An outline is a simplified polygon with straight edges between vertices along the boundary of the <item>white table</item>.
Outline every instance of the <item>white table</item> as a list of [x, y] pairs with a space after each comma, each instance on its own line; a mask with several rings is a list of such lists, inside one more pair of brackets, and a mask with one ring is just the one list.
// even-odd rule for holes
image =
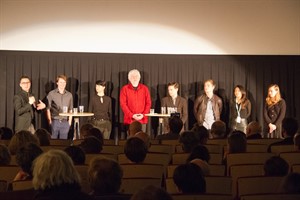
[[159, 126], [160, 132], [159, 130], [158, 135], [162, 134], [162, 129], [163, 125], [162, 127], [163, 122], [163, 118], [167, 118], [171, 117], [171, 114], [167, 114], [155, 113], [148, 113], [150, 114], [145, 114], [145, 116], [152, 117], [158, 117], [159, 119]]
[[[59, 116], [72, 117], [74, 117], [74, 133], [73, 140], [78, 139], [80, 139], [80, 132], [79, 117], [85, 117], [94, 116], [94, 113], [86, 112], [81, 112], [83, 113], [77, 112], [79, 113], [59, 113]], [[76, 130], [76, 124], [78, 128]]]

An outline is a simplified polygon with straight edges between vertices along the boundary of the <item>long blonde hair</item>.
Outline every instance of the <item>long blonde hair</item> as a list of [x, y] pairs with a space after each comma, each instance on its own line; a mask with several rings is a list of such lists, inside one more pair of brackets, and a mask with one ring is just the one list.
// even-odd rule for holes
[[[277, 84], [273, 84], [269, 86], [268, 90], [268, 94], [266, 100], [267, 105], [270, 106], [274, 105], [280, 101], [281, 100], [281, 96], [279, 86]], [[271, 88], [274, 88], [277, 93], [273, 98], [269, 96], [269, 92]]]

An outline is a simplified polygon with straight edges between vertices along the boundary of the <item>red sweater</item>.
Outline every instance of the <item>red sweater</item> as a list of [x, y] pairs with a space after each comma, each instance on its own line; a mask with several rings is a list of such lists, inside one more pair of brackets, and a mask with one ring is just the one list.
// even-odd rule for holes
[[[128, 84], [122, 87], [120, 94], [120, 105], [124, 113], [124, 124], [130, 124], [130, 123], [135, 120], [132, 118], [134, 114], [148, 114], [150, 110], [151, 104], [151, 99], [149, 91], [147, 87], [143, 84], [139, 83], [139, 84], [136, 91], [132, 85], [133, 84]], [[148, 122], [148, 118], [145, 116], [139, 121], [143, 124], [145, 124]]]

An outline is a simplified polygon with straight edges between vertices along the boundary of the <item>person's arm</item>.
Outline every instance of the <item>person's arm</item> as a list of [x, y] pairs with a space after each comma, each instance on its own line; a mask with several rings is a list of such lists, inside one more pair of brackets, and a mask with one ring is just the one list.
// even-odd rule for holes
[[247, 100], [246, 108], [247, 112], [245, 119], [246, 117], [246, 119], [250, 117], [251, 113], [251, 104], [250, 100]]
[[265, 104], [263, 112], [264, 120], [266, 123], [267, 124], [269, 125], [271, 122], [271, 120], [268, 114], [268, 106], [269, 105]]
[[199, 109], [200, 101], [200, 97], [197, 97], [195, 100], [194, 104], [194, 108], [193, 109], [194, 115], [197, 121], [198, 121], [198, 116], [197, 115], [198, 111], [200, 108]]
[[120, 105], [123, 112], [125, 116], [130, 116], [128, 117], [132, 118], [134, 113], [133, 114], [129, 108], [127, 103], [128, 99], [126, 88], [123, 87], [121, 90], [120, 95]]
[[108, 112], [109, 120], [112, 121], [112, 106], [111, 99], [112, 98], [108, 97], [109, 102], [108, 105]]
[[151, 98], [150, 93], [147, 87], [145, 85], [145, 105], [144, 110], [142, 114], [144, 115], [149, 113], [150, 112], [151, 104]]
[[48, 124], [51, 125], [52, 123], [52, 121], [50, 109], [47, 109], [47, 114]]
[[219, 96], [217, 102], [218, 105], [220, 117], [221, 117], [222, 112], [223, 108], [223, 103], [221, 98]]
[[284, 119], [286, 112], [286, 104], [284, 99], [282, 99], [279, 103], [280, 111], [279, 115], [274, 123], [277, 127], [279, 125], [281, 124], [283, 119]]
[[[73, 110], [73, 104], [74, 106], [73, 101], [73, 96], [70, 92], [70, 99], [69, 106], [69, 110]], [[72, 123], [72, 118], [74, 117], [70, 116], [68, 120], [70, 126]]]
[[183, 106], [182, 109], [182, 118], [183, 124], [187, 121], [188, 115], [187, 100], [183, 98], [181, 98]]
[[29, 102], [23, 105], [22, 104], [22, 100], [21, 96], [17, 95], [15, 95], [13, 99], [13, 101], [15, 113], [19, 116], [30, 111], [32, 105]]

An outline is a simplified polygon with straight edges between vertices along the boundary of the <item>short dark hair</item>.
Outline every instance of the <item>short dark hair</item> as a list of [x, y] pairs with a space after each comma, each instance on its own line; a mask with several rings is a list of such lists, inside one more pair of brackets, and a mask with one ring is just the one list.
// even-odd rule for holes
[[102, 150], [103, 146], [103, 142], [102, 142], [94, 136], [89, 136], [85, 138], [84, 139], [79, 146], [81, 147], [86, 154], [91, 154], [95, 153], [93, 154], [100, 153]]
[[51, 135], [50, 134], [46, 129], [40, 128], [41, 129], [37, 129], [35, 132], [35, 134], [39, 140], [40, 146], [49, 146], [50, 144]]
[[75, 166], [76, 165], [84, 165], [85, 163], [85, 158], [86, 160], [85, 153], [81, 147], [77, 146], [69, 146], [64, 149], [64, 150], [71, 158]]
[[192, 129], [192, 130], [195, 134], [198, 139], [199, 143], [202, 144], [206, 144], [209, 137], [209, 133], [207, 129], [207, 128], [202, 125], [198, 124], [200, 123], [195, 123]]
[[195, 159], [200, 159], [207, 162], [208, 163], [210, 159], [210, 155], [208, 149], [203, 145], [199, 145], [195, 147], [194, 148], [190, 154], [187, 160], [187, 162], [189, 162]]
[[26, 75], [22, 75], [19, 80], [20, 83], [22, 79], [29, 79], [30, 83], [31, 81], [30, 77]]
[[247, 151], [247, 141], [245, 133], [244, 133], [241, 131], [233, 131], [228, 137], [227, 141], [228, 143], [228, 153], [243, 153]]
[[179, 139], [179, 143], [181, 143], [184, 151], [187, 153], [190, 153], [193, 149], [193, 148], [199, 144], [199, 139], [193, 131], [185, 131], [180, 135]]
[[280, 192], [291, 194], [300, 194], [300, 173], [289, 173], [284, 179], [282, 183], [282, 191]]
[[13, 133], [12, 129], [11, 129], [7, 127], [1, 127], [0, 129], [0, 133], [1, 137], [0, 138], [3, 140], [9, 140], [13, 137]]
[[147, 151], [147, 147], [144, 141], [141, 139], [137, 137], [130, 137], [126, 142], [124, 148], [124, 152], [127, 158], [131, 161], [135, 163], [140, 163], [144, 161], [146, 157]]
[[96, 83], [96, 85], [100, 85], [104, 87], [106, 86], [106, 81], [102, 80], [97, 80]]
[[267, 160], [264, 165], [264, 168], [265, 176], [283, 176], [287, 175], [289, 170], [289, 166], [287, 162], [282, 158], [278, 156], [273, 156]]
[[298, 129], [298, 124], [297, 120], [293, 118], [287, 117], [288, 118], [284, 118], [282, 122], [282, 127], [288, 136], [294, 136], [296, 133]]
[[168, 123], [169, 125], [170, 130], [172, 133], [176, 133], [179, 134], [183, 126], [183, 122], [182, 121], [179, 117], [175, 116], [174, 116], [170, 118]]

